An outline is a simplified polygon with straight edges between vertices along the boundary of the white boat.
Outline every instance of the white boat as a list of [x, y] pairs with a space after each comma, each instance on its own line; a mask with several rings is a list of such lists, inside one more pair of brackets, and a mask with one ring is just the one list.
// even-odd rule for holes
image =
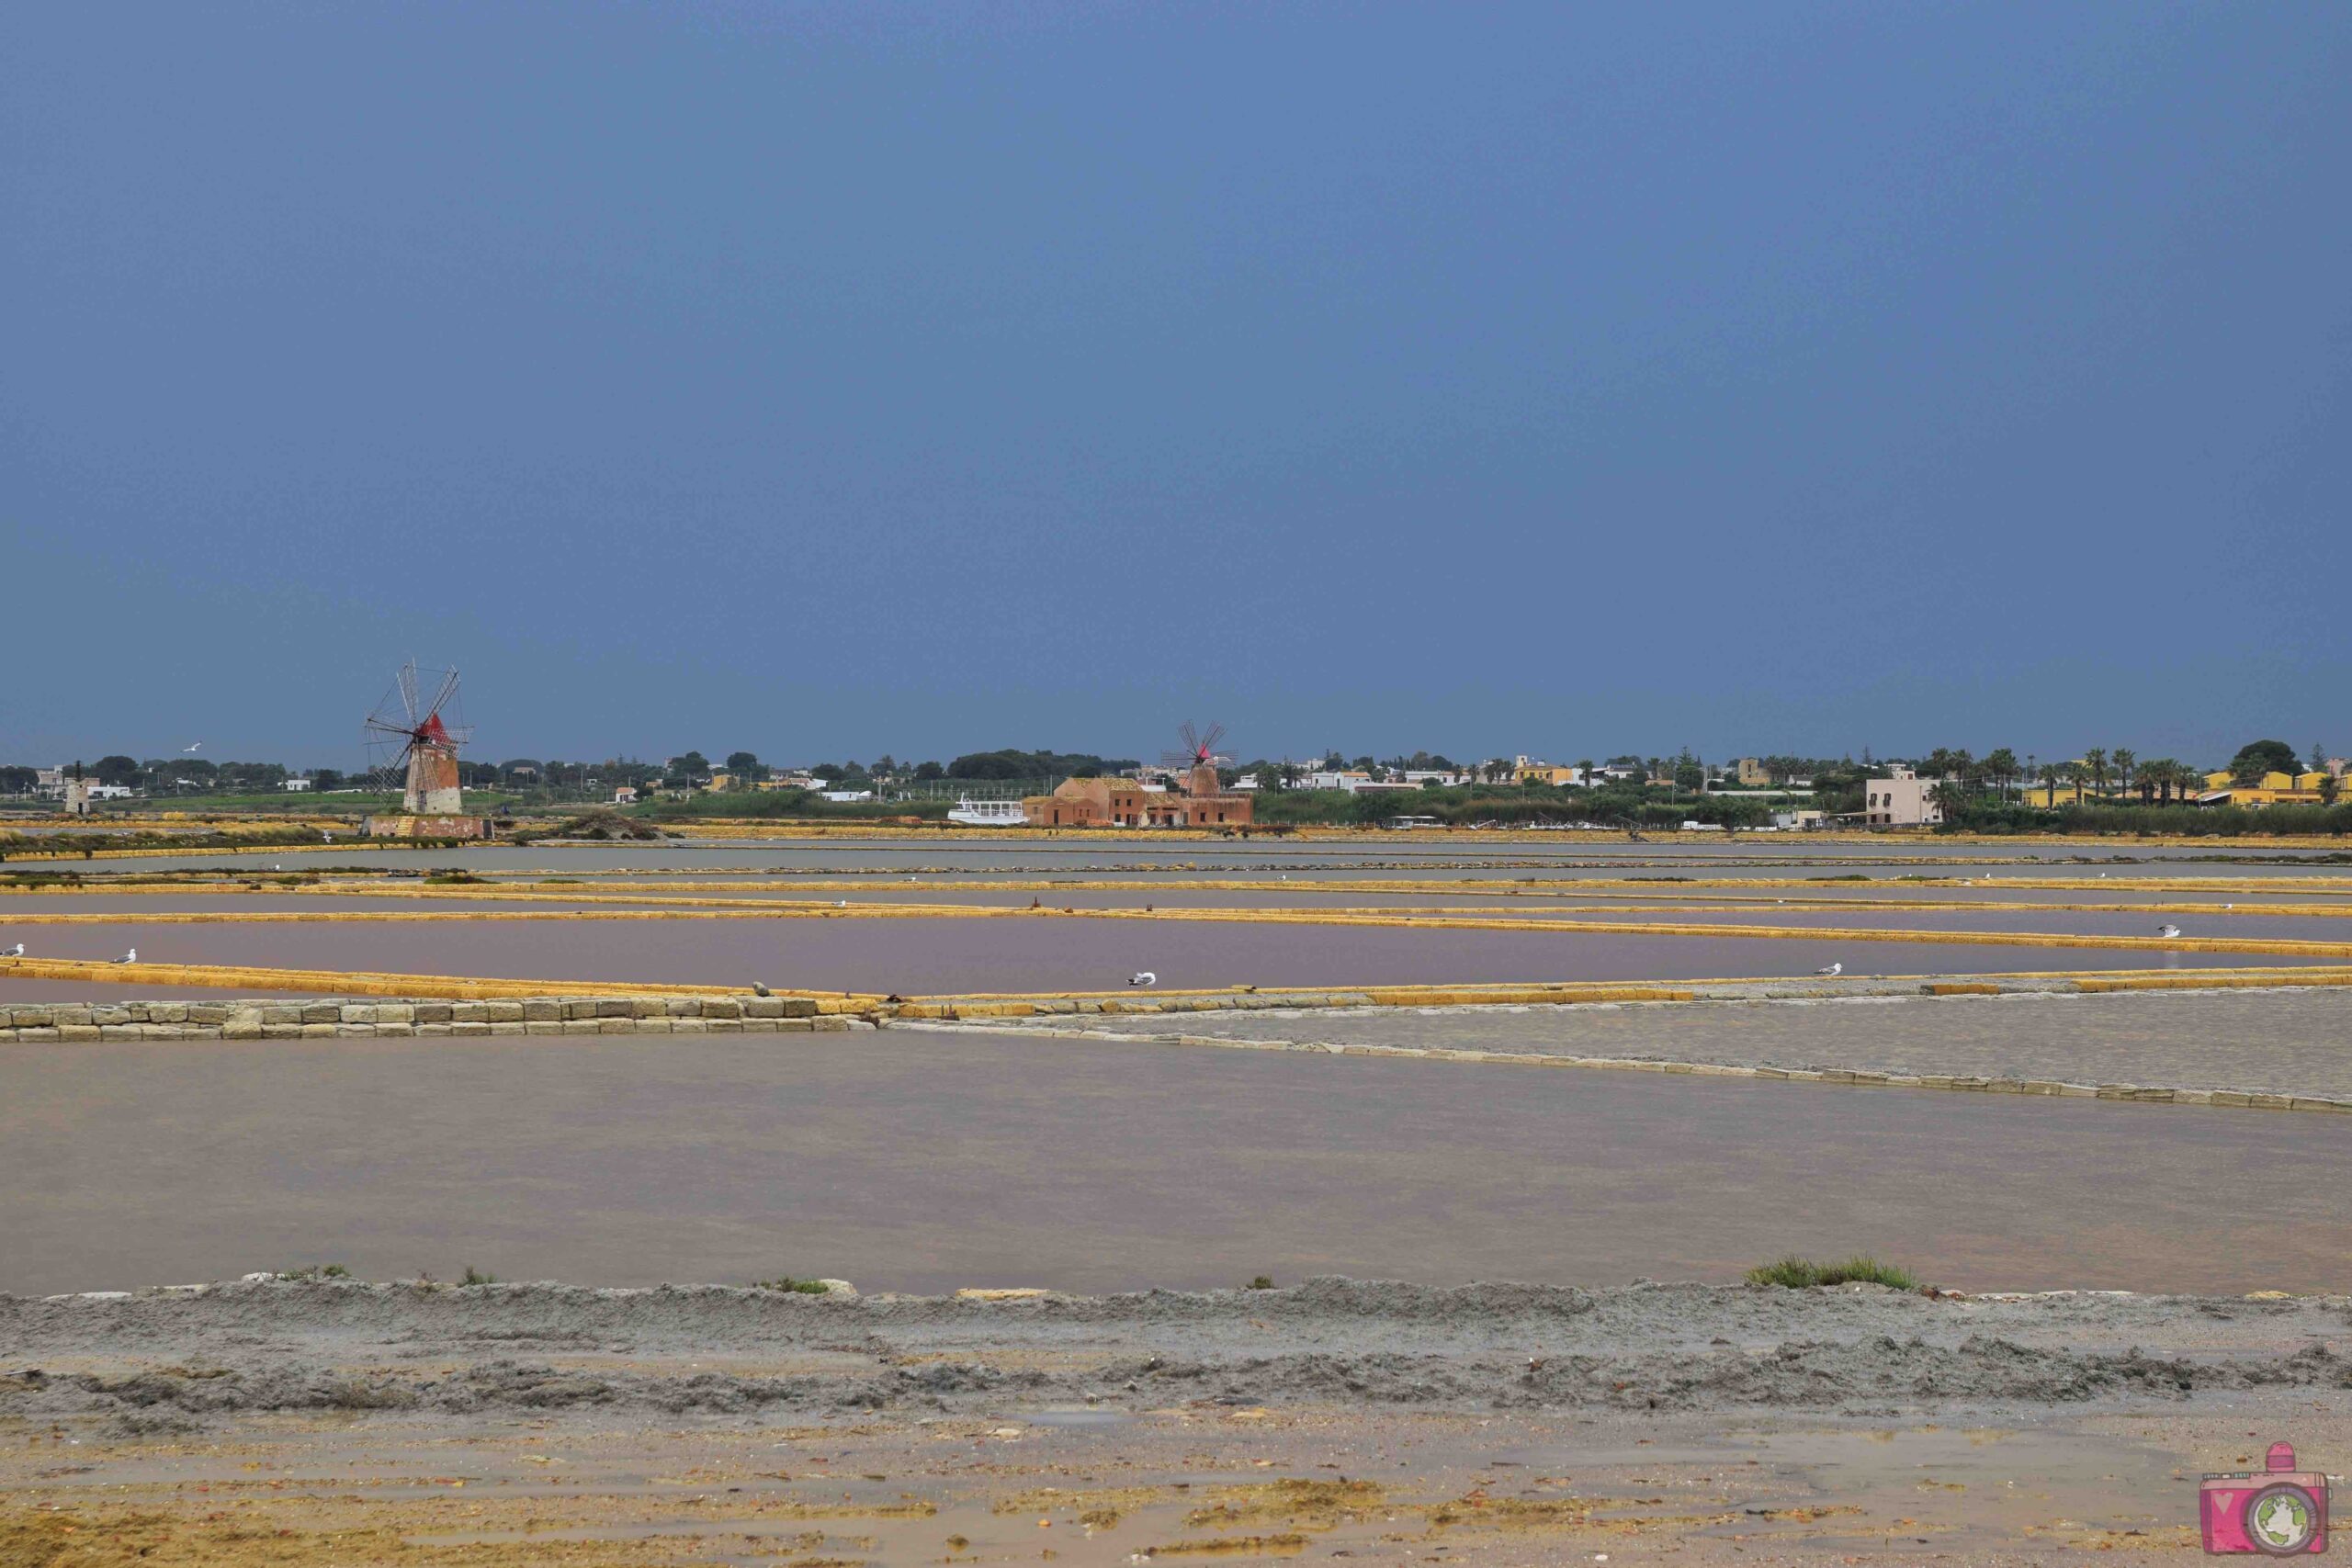
[[1026, 822], [1021, 800], [1013, 799], [976, 799], [962, 796], [949, 813], [947, 818], [951, 822], [967, 826], [997, 828], [1024, 826]]

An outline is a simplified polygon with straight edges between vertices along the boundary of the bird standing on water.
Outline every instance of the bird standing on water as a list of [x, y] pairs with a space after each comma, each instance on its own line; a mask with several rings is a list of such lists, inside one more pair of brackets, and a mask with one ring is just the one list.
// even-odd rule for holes
[[1815, 974], [1818, 976], [1835, 977], [1842, 974], [1842, 960], [1815, 970]]
[[2163, 938], [2178, 938], [2182, 933], [2181, 929], [2173, 924], [2167, 923], [2160, 927], [2157, 934]]

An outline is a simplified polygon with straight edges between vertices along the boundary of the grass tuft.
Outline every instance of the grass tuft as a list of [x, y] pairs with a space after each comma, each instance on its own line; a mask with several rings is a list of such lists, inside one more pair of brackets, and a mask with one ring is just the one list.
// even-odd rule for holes
[[483, 1286], [498, 1282], [494, 1275], [481, 1271], [469, 1265], [466, 1269], [462, 1277], [458, 1283], [459, 1287]]
[[1275, 1288], [1273, 1280], [1269, 1276], [1261, 1274], [1253, 1278], [1249, 1283], [1248, 1289], [1255, 1291], [1272, 1290]]
[[753, 1281], [753, 1288], [781, 1292], [819, 1294], [829, 1293], [829, 1287], [820, 1280], [782, 1276], [775, 1280]]
[[286, 1281], [302, 1281], [322, 1279], [345, 1279], [350, 1277], [348, 1269], [338, 1263], [313, 1265], [293, 1269], [278, 1271], [275, 1278]]
[[1857, 1255], [1840, 1262], [1820, 1263], [1792, 1255], [1749, 1270], [1746, 1277], [1748, 1284], [1802, 1288], [1832, 1286], [1852, 1282], [1874, 1283], [1903, 1291], [1920, 1290], [1920, 1280], [1909, 1270], [1894, 1265], [1883, 1263], [1866, 1255]]

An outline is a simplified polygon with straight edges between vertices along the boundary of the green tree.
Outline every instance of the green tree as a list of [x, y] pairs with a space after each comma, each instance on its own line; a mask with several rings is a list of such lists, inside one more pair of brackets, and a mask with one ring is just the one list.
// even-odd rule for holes
[[2019, 761], [2012, 750], [2005, 747], [1995, 750], [1984, 758], [1984, 766], [1992, 778], [2004, 799], [2007, 798], [2008, 787], [2019, 773]]
[[2332, 807], [2335, 804], [2341, 793], [2342, 781], [2339, 777], [2322, 770], [2317, 788], [2322, 804]]
[[2118, 748], [2112, 753], [2111, 761], [2117, 772], [2120, 791], [2128, 794], [2132, 786], [2132, 779], [2137, 755], [2131, 749]]
[[[2084, 773], [2102, 794], [2110, 770], [2109, 753], [2102, 748], [2092, 748], [2086, 752], [2082, 761]], [[2076, 795], [2079, 802], [2080, 795], [2079, 788]]]
[[136, 760], [127, 755], [110, 754], [99, 759], [89, 771], [99, 784], [117, 786], [130, 784], [136, 781], [140, 769]]
[[2243, 786], [2258, 785], [2265, 775], [2273, 772], [2293, 774], [2299, 768], [2299, 761], [2292, 748], [2277, 739], [2263, 739], [2247, 744], [2233, 758], [2228, 770], [2233, 782]]
[[935, 761], [927, 761], [919, 764], [915, 770], [914, 776], [916, 780], [925, 782], [944, 779], [947, 773], [941, 763]]

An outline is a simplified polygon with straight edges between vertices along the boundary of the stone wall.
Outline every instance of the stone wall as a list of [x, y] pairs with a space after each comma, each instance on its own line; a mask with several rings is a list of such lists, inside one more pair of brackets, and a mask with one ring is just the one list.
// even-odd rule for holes
[[636, 1034], [839, 1032], [872, 1026], [844, 1016], [818, 1014], [815, 1001], [803, 998], [702, 998], [589, 995], [470, 1001], [421, 998], [340, 998], [0, 1005], [0, 1045], [111, 1040], [268, 1039], [363, 1037], [413, 1038], [613, 1033]]

